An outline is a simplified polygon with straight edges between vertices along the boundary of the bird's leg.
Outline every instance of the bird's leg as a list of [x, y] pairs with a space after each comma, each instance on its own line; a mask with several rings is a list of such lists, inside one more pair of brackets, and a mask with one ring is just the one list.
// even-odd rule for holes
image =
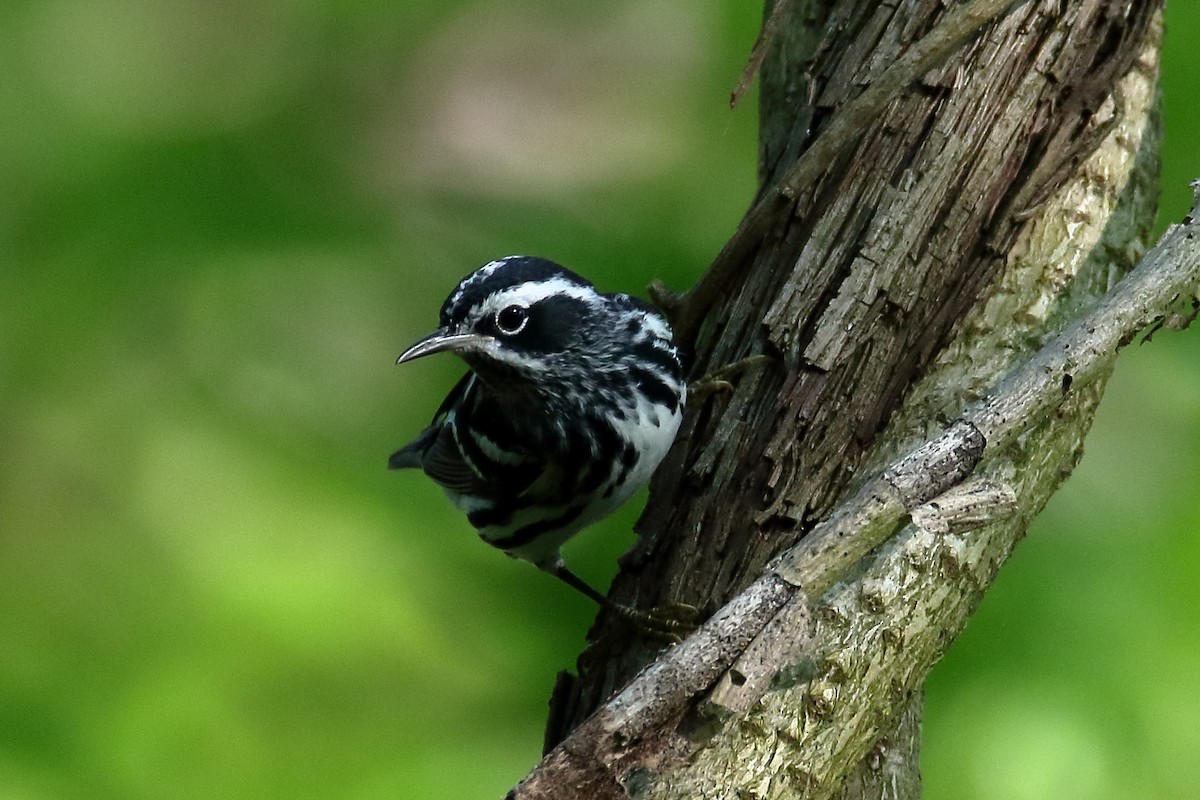
[[688, 385], [688, 405], [698, 403], [714, 393], [734, 390], [734, 386], [730, 379], [736, 377], [747, 370], [759, 367], [773, 360], [770, 356], [760, 354], [747, 357], [718, 368]]
[[546, 571], [594, 601], [602, 608], [612, 613], [632, 628], [645, 635], [676, 644], [697, 627], [698, 609], [685, 604], [673, 604], [669, 606], [655, 608], [645, 612], [616, 603], [596, 590], [572, 572], [560, 561]]

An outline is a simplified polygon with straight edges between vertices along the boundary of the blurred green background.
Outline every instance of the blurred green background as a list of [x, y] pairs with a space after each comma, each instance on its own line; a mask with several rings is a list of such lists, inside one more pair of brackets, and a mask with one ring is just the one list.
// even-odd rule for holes
[[[427, 479], [385, 471], [386, 456], [420, 429], [462, 368], [449, 357], [395, 369], [394, 355], [433, 325], [440, 302], [461, 275], [494, 256], [522, 251], [555, 257], [609, 288], [639, 292], [652, 276], [685, 287], [731, 233], [754, 188], [754, 100], [732, 113], [725, 105], [759, 25], [755, 4], [688, 0], [621, 0], [613, 3], [303, 0], [9, 0], [0, 7], [0, 524], [0, 798], [497, 798], [537, 760], [546, 700], [556, 671], [571, 666], [594, 609], [570, 591], [483, 546]], [[1200, 333], [1166, 334], [1124, 356], [1078, 472], [1040, 520], [929, 685], [924, 765], [928, 798], [1194, 798], [1200, 779], [1200, 399]], [[1166, 120], [1163, 220], [1178, 219], [1190, 204], [1186, 182], [1199, 174], [1200, 6], [1173, 0], [1163, 61]], [[597, 584], [609, 580], [638, 509], [635, 503], [572, 544], [568, 559]]]

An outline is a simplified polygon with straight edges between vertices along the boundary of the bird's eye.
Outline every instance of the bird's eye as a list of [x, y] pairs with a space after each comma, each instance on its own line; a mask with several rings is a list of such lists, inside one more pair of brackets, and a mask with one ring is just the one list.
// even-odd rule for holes
[[495, 323], [499, 332], [506, 335], [516, 335], [524, 328], [528, 321], [528, 309], [521, 305], [510, 305], [497, 312], [495, 316]]

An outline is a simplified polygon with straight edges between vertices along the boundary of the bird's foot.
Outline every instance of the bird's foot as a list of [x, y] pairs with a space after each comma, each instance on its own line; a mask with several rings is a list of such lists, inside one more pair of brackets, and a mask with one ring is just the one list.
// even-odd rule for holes
[[711, 395], [719, 392], [732, 391], [734, 386], [730, 379], [738, 376], [748, 370], [762, 366], [773, 359], [769, 356], [761, 354], [747, 357], [731, 363], [712, 371], [703, 377], [689, 384], [688, 393], [688, 405], [702, 401]]
[[695, 631], [701, 621], [701, 613], [699, 609], [688, 604], [676, 603], [661, 605], [645, 611], [613, 603], [607, 606], [619, 619], [636, 632], [650, 638], [672, 644], [678, 644], [688, 635]]
[[[600, 667], [617, 652], [627, 647], [631, 637], [641, 636], [648, 642], [655, 642], [658, 648], [676, 645], [698, 628], [703, 619], [699, 609], [688, 604], [680, 603], [667, 604], [643, 611], [608, 601], [603, 608], [619, 620], [620, 624], [613, 626], [605, 626], [596, 638], [590, 639], [590, 644], [577, 659], [577, 667], [581, 675]], [[601, 629], [597, 625], [592, 634]]]
[[698, 627], [700, 620], [700, 610], [692, 606], [680, 603], [667, 604], [643, 611], [618, 603], [601, 594], [567, 568], [559, 559], [543, 569], [593, 600], [603, 609], [610, 612], [624, 623], [629, 628], [648, 637], [674, 644], [679, 642]]

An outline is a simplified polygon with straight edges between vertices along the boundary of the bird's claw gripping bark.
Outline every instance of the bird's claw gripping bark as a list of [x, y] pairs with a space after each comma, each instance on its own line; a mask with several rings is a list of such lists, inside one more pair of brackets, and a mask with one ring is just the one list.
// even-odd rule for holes
[[741, 359], [714, 370], [703, 377], [689, 384], [688, 391], [688, 405], [702, 401], [713, 394], [733, 390], [734, 386], [730, 379], [738, 376], [748, 370], [762, 366], [772, 360], [770, 356], [759, 354]]
[[701, 621], [701, 611], [697, 608], [685, 603], [672, 603], [654, 607], [646, 611], [631, 608], [626, 606], [614, 604], [610, 608], [621, 620], [638, 633], [647, 637], [672, 644], [677, 644], [698, 627]]

